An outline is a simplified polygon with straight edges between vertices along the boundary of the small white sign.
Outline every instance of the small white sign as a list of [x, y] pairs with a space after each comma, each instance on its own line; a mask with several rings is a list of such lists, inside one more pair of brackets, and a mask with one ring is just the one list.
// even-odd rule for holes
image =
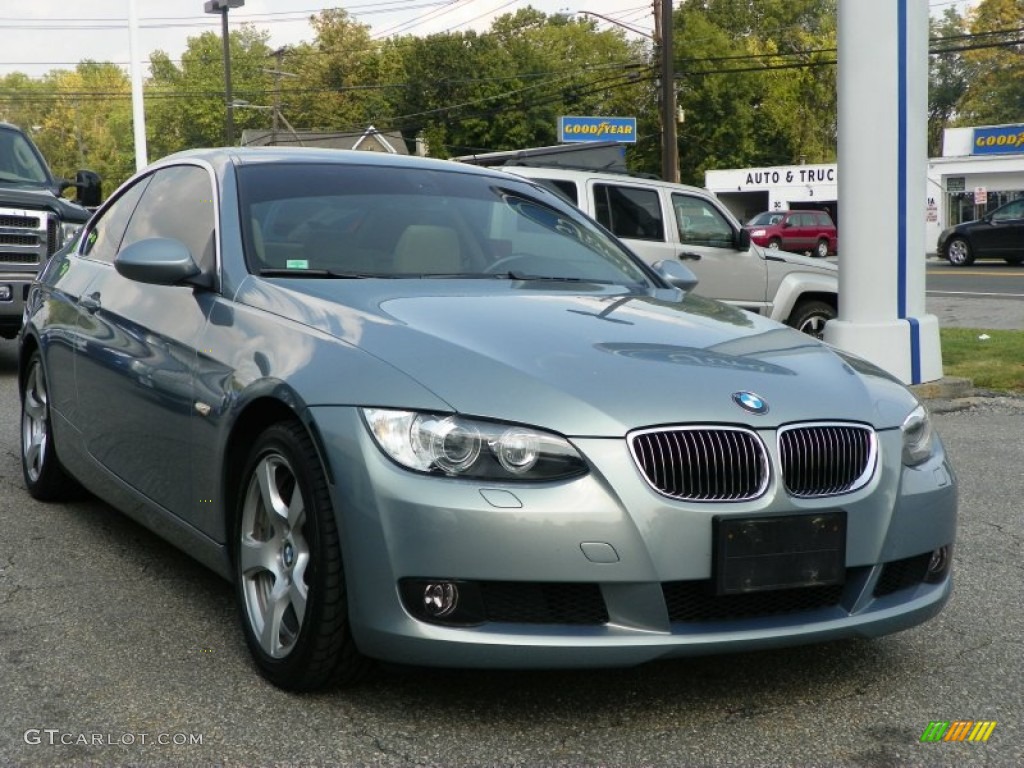
[[975, 205], [987, 205], [987, 189], [984, 187], [976, 187], [974, 191], [974, 201]]

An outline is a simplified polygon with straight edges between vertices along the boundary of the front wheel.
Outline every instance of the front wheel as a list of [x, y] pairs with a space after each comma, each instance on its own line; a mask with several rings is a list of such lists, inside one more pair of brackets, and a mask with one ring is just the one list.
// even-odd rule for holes
[[774, 237], [769, 240], [767, 247], [774, 250], [777, 250], [781, 248], [781, 241], [779, 237]]
[[369, 661], [358, 652], [350, 632], [346, 584], [342, 564], [340, 542], [325, 473], [308, 432], [296, 423], [280, 423], [265, 430], [255, 442], [248, 459], [235, 520], [235, 570], [237, 595], [247, 644], [262, 674], [276, 686], [289, 690], [308, 691], [357, 682], [369, 668]]
[[835, 308], [826, 302], [817, 300], [809, 300], [798, 303], [787, 322], [790, 326], [819, 339], [823, 338], [824, 327], [828, 321], [834, 319], [837, 315]]
[[969, 244], [965, 238], [957, 237], [949, 241], [947, 248], [947, 258], [950, 263], [955, 266], [970, 266], [974, 261], [974, 257]]
[[31, 354], [21, 388], [21, 454], [24, 482], [31, 496], [42, 501], [54, 501], [65, 500], [80, 493], [80, 487], [68, 474], [58, 459], [51, 420], [48, 384], [40, 353], [37, 349]]

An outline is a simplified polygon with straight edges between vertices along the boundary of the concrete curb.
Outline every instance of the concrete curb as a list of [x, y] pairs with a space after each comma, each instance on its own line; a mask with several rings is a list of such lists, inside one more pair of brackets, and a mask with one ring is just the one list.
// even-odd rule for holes
[[965, 397], [971, 394], [974, 389], [973, 380], [959, 377], [945, 377], [939, 380], [910, 386], [911, 391], [920, 399], [926, 400], [937, 399], [951, 399]]

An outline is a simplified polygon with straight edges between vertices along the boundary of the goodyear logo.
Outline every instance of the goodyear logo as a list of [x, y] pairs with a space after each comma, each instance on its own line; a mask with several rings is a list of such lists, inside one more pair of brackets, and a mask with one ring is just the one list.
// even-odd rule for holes
[[996, 721], [966, 721], [931, 721], [920, 738], [920, 742], [936, 742], [940, 741], [957, 742], [987, 742], [997, 724]]
[[636, 143], [637, 121], [635, 117], [563, 116], [560, 120], [560, 141], [564, 143], [579, 142], [593, 142], [614, 141], [622, 143]]
[[972, 155], [990, 154], [1024, 153], [1024, 125], [1013, 125], [997, 126], [973, 129], [973, 142]]

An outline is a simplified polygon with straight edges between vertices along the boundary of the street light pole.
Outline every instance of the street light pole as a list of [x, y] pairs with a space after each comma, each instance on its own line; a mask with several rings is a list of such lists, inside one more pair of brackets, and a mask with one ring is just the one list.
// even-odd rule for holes
[[223, 56], [225, 79], [225, 103], [226, 107], [225, 128], [225, 145], [230, 146], [234, 144], [234, 132], [233, 101], [230, 64], [230, 44], [228, 22], [228, 13], [229, 9], [243, 6], [245, 0], [206, 0], [204, 7], [205, 13], [220, 13], [222, 21]]

